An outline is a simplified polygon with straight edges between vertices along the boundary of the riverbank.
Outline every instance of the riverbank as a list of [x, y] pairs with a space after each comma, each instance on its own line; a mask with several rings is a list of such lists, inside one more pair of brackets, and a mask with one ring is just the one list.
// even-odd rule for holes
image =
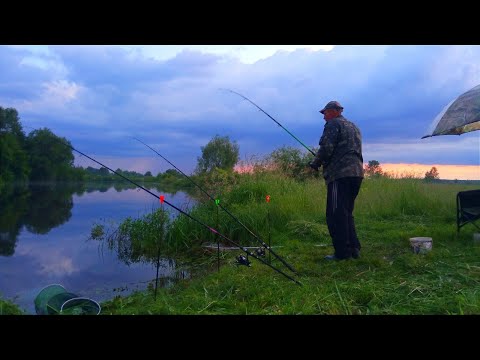
[[[458, 191], [472, 189], [472, 185], [427, 183], [416, 179], [366, 179], [356, 204], [355, 217], [358, 235], [363, 245], [360, 259], [337, 262], [328, 262], [322, 258], [332, 252], [324, 212], [326, 193], [325, 185], [317, 180], [299, 182], [280, 176], [265, 175], [245, 177], [225, 196], [225, 206], [251, 228], [257, 230], [264, 240], [268, 237], [266, 222], [269, 214], [270, 220], [272, 245], [281, 246], [276, 252], [298, 272], [297, 277], [272, 257], [272, 264], [301, 282], [300, 286], [257, 260], [251, 259], [251, 267], [236, 264], [236, 254], [222, 253], [220, 272], [214, 269], [204, 277], [183, 280], [169, 289], [159, 289], [155, 300], [152, 291], [139, 292], [127, 297], [118, 297], [103, 304], [102, 314], [360, 314], [480, 314], [478, 287], [480, 280], [480, 249], [472, 240], [474, 227], [462, 228], [457, 240], [455, 218], [455, 196]], [[244, 246], [254, 244], [240, 227], [222, 218], [220, 229]], [[427, 235], [433, 239], [433, 250], [425, 255], [413, 253], [408, 238]], [[208, 234], [191, 222], [191, 228], [185, 225], [184, 231], [192, 235], [188, 246], [201, 246]], [[214, 252], [201, 255], [214, 264], [218, 255]], [[196, 215], [207, 219], [208, 204], [203, 213], [201, 208], [195, 210]], [[265, 203], [265, 194], [271, 195], [271, 202]]]

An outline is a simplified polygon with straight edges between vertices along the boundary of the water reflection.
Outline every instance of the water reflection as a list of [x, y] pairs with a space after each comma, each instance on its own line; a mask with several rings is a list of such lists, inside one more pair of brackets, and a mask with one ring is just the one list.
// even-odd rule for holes
[[[103, 219], [105, 223], [111, 223], [114, 230], [127, 218], [137, 219], [159, 208], [159, 201], [143, 190], [139, 191], [128, 183], [110, 184], [62, 184], [12, 188], [0, 194], [0, 297], [12, 300], [30, 313], [34, 313], [33, 300], [43, 287], [53, 283], [60, 284], [72, 292], [100, 301], [111, 299], [119, 292], [125, 295], [132, 291], [145, 289], [150, 282], [155, 283], [158, 264], [159, 270], [159, 286], [171, 284], [180, 278], [190, 277], [189, 270], [181, 272], [179, 264], [162, 253], [158, 263], [158, 247], [156, 243], [147, 244], [140, 242], [139, 238], [123, 239], [122, 243], [111, 243], [88, 240], [93, 225]], [[178, 207], [187, 210], [193, 204], [186, 192], [177, 189], [171, 193], [157, 185], [148, 187], [153, 193], [164, 194], [167, 199]]]
[[63, 224], [71, 218], [71, 212], [73, 205], [72, 195], [74, 191], [73, 187], [61, 186], [61, 187], [49, 185], [50, 186], [37, 186], [31, 187], [27, 201], [27, 211], [22, 218], [23, 223], [27, 230], [35, 234], [47, 234], [53, 228]]
[[21, 224], [23, 215], [28, 211], [27, 201], [29, 193], [20, 189], [5, 188], [0, 194], [0, 255], [6, 256], [10, 256], [14, 255], [16, 240], [23, 224]]
[[[113, 188], [118, 193], [127, 190], [136, 189], [144, 192], [129, 182], [109, 183], [95, 182], [97, 183], [88, 183], [74, 184], [70, 183], [38, 184], [27, 187], [14, 186], [4, 189], [0, 195], [0, 256], [10, 256], [14, 254], [18, 236], [23, 226], [30, 232], [36, 234], [47, 234], [54, 228], [68, 222], [72, 215], [71, 211], [73, 206], [73, 194], [79, 196], [96, 192], [104, 193]], [[158, 192], [164, 192], [174, 195], [178, 192], [179, 188], [166, 188], [156, 184], [141, 185], [148, 189], [154, 189]]]

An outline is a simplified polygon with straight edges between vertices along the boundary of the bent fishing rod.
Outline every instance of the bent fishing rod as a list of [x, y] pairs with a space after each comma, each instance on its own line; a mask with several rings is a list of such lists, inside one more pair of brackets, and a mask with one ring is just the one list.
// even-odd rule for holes
[[[273, 251], [269, 245], [268, 245], [260, 238], [243, 224], [242, 222], [219, 203], [216, 204], [230, 216], [245, 229], [265, 248], [269, 250], [271, 254], [272, 254], [280, 261], [290, 270], [297, 275], [297, 271], [291, 266], [281, 257]], [[215, 202], [215, 199], [209, 194], [199, 185], [196, 183], [188, 176], [167, 159], [147, 144], [140, 140], [134, 137], [131, 137], [149, 148], [166, 161], [176, 169], [182, 174], [192, 183], [202, 191], [206, 195]]]
[[222, 89], [228, 91], [237, 95], [241, 97], [249, 102], [259, 109], [261, 111], [270, 118], [289, 134], [303, 146], [314, 156], [316, 155], [314, 151], [308, 147], [294, 135], [283, 126], [276, 120], [261, 108], [255, 103], [254, 102], [243, 95], [239, 93], [229, 89]]
[[157, 195], [132, 180], [131, 180], [103, 164], [89, 156], [83, 153], [76, 149], [72, 146], [58, 139], [62, 144], [68, 147], [103, 167], [107, 168], [107, 169], [138, 187], [142, 189], [156, 198], [170, 206], [189, 218], [205, 227], [209, 230], [218, 235], [235, 246], [242, 250], [249, 255], [265, 264], [286, 277], [299, 285], [303, 285], [301, 283], [270, 264], [262, 259], [227, 237], [216, 230], [177, 207], [166, 200], [164, 198]]

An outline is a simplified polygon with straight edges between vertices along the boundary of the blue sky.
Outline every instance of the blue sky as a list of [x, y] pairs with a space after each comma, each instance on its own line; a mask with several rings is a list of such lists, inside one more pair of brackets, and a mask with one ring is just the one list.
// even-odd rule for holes
[[[343, 115], [360, 126], [363, 137], [364, 161], [375, 160], [381, 163], [409, 163], [480, 165], [480, 131], [457, 136], [440, 136], [421, 140], [435, 117], [452, 99], [480, 83], [480, 46], [414, 46], [240, 45], [84, 46], [0, 46], [0, 106], [17, 108], [22, 124], [33, 128], [46, 127], [70, 140], [74, 147], [111, 167], [140, 171], [163, 172], [171, 166], [147, 148], [129, 137], [134, 135], [147, 143], [185, 172], [193, 171], [202, 147], [215, 135], [228, 136], [239, 144], [242, 160], [265, 155], [282, 145], [304, 148], [254, 106], [237, 96], [218, 89], [225, 88], [234, 90], [250, 98], [308, 146], [316, 146], [323, 130], [324, 120], [318, 110], [331, 100], [338, 100], [345, 108]], [[99, 167], [87, 159], [79, 159], [77, 165]]]

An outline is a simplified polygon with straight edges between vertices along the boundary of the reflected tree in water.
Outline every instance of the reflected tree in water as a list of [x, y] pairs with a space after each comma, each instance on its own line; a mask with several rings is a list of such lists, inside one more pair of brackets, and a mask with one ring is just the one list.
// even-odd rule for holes
[[[0, 255], [11, 257], [14, 253], [17, 239], [24, 225], [28, 231], [37, 234], [47, 234], [50, 230], [67, 222], [72, 217], [73, 201], [73, 194], [80, 196], [97, 191], [104, 192], [113, 187], [118, 191], [132, 189], [136, 187], [128, 182], [104, 183], [97, 182], [93, 183], [49, 183], [4, 187], [0, 193]], [[130, 220], [124, 224], [123, 233], [116, 233], [116, 245], [113, 244], [114, 237], [108, 246], [117, 250], [120, 259], [127, 263], [133, 263], [141, 261], [154, 261], [157, 248], [151, 243], [158, 239], [158, 232], [154, 238], [153, 232], [159, 230], [154, 226], [146, 226], [142, 231], [138, 221], [158, 223], [160, 214], [150, 214], [150, 218], [146, 218], [142, 220]], [[160, 189], [160, 192], [166, 191], [155, 184], [149, 184], [145, 187]], [[168, 190], [172, 195], [178, 191]]]
[[22, 220], [24, 216], [28, 211], [28, 199], [30, 195], [28, 188], [24, 187], [10, 188], [4, 188], [0, 196], [0, 207], [1, 211], [0, 222], [0, 255], [7, 256], [12, 256], [15, 250], [17, 238], [23, 225]]
[[53, 228], [63, 224], [71, 218], [71, 211], [73, 207], [73, 200], [72, 195], [74, 191], [71, 187], [61, 186], [41, 186], [32, 188], [31, 195], [29, 199], [29, 207], [23, 221], [25, 226], [30, 232], [38, 234], [47, 234]]
[[23, 226], [30, 232], [38, 234], [46, 234], [53, 228], [63, 224], [70, 219], [73, 206], [72, 195], [76, 188], [72, 186], [38, 185], [35, 186], [11, 187], [1, 192], [0, 199], [0, 207], [1, 211], [0, 224], [0, 255], [7, 256], [13, 256], [18, 236]]

